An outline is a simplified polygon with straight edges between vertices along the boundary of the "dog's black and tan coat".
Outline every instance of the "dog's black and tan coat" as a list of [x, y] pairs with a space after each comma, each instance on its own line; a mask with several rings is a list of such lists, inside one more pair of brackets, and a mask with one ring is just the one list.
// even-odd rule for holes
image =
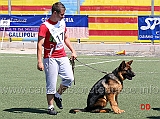
[[126, 79], [132, 80], [132, 76], [133, 78], [135, 75], [135, 74], [132, 70], [131, 65], [133, 61], [133, 60], [130, 61], [125, 63], [125, 61], [122, 61], [122, 62], [119, 67], [118, 67], [111, 73], [107, 74], [101, 79], [97, 82], [95, 84], [91, 89], [88, 96], [87, 101], [87, 107], [83, 109], [72, 109], [71, 108], [70, 113], [75, 113], [80, 111], [85, 112], [101, 113], [105, 113], [110, 111], [110, 109], [106, 109], [103, 107], [106, 107], [108, 100], [114, 113], [119, 114], [125, 111], [123, 110], [121, 110], [118, 106], [118, 95], [121, 91], [123, 88], [123, 81]]

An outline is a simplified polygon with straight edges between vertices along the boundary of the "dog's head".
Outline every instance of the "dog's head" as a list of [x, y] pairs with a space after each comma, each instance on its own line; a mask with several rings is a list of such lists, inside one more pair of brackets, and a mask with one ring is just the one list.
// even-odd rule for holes
[[132, 80], [132, 77], [136, 76], [135, 75], [135, 74], [132, 70], [131, 65], [133, 61], [133, 60], [130, 61], [125, 63], [125, 61], [122, 61], [122, 62], [118, 68], [119, 72], [119, 75], [122, 76], [123, 79], [127, 79], [126, 78], [130, 80]]
[[122, 61], [122, 62], [118, 68], [118, 74], [121, 78], [123, 80], [127, 79], [132, 80], [132, 77], [136, 76], [135, 75], [135, 74], [132, 70], [131, 65], [133, 61], [134, 60], [132, 60], [128, 62]]

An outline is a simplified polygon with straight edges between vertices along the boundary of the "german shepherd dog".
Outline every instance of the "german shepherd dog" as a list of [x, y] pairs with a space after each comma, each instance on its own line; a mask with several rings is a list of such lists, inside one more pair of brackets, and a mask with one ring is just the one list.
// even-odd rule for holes
[[91, 89], [88, 96], [87, 101], [87, 107], [83, 109], [72, 109], [68, 112], [73, 113], [75, 113], [80, 111], [83, 112], [101, 113], [107, 113], [111, 111], [111, 109], [107, 109], [103, 107], [106, 107], [108, 100], [110, 103], [110, 105], [114, 113], [119, 114], [125, 111], [123, 110], [121, 110], [118, 106], [118, 94], [122, 91], [123, 87], [123, 81], [126, 79], [132, 80], [132, 76], [133, 78], [135, 75], [135, 74], [132, 70], [131, 65], [133, 61], [133, 60], [130, 61], [125, 63], [125, 61], [122, 61], [122, 63], [116, 69], [112, 71], [112, 73], [107, 74], [97, 82], [94, 85]]

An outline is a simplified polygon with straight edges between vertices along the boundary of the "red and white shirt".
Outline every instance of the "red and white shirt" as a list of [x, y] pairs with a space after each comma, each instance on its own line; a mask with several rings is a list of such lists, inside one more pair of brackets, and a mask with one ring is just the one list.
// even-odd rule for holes
[[56, 58], [65, 57], [66, 55], [66, 53], [64, 49], [64, 35], [67, 29], [66, 28], [65, 21], [62, 19], [61, 21], [55, 22], [54, 22], [49, 19], [48, 20], [41, 24], [39, 29], [38, 36], [44, 37], [45, 38], [44, 43], [44, 58]]

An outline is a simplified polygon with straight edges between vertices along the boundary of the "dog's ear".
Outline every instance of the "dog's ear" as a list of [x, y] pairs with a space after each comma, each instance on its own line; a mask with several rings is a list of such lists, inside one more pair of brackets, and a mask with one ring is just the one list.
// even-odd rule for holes
[[132, 59], [131, 61], [127, 62], [127, 64], [131, 65], [133, 61]]
[[119, 67], [119, 70], [123, 70], [126, 66], [125, 61], [122, 61], [122, 62]]

